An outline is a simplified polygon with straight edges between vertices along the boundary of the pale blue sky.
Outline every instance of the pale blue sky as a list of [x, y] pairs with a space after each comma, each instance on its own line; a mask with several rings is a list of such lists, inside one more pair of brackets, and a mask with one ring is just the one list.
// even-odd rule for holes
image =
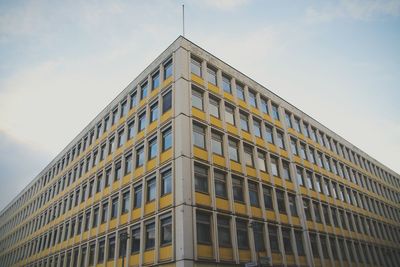
[[[186, 37], [262, 84], [395, 171], [399, 172], [400, 134], [400, 1], [294, 1], [208, 0], [204, 1], [186, 1]], [[31, 180], [132, 80], [181, 33], [181, 1], [16, 1], [0, 1], [0, 183], [0, 210]]]

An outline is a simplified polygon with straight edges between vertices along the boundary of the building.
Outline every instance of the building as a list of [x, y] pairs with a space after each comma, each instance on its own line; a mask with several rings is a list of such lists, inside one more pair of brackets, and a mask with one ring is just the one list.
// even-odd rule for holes
[[400, 176], [267, 89], [183, 37], [179, 37], [133, 81], [7, 206], [0, 214], [0, 266], [122, 266], [122, 262], [127, 266], [229, 266], [255, 262], [279, 266], [400, 266]]

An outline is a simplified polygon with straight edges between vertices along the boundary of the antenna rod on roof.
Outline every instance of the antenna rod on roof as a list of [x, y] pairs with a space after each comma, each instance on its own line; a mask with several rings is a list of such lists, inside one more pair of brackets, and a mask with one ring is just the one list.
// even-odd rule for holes
[[185, 37], [185, 20], [184, 16], [185, 16], [184, 4], [182, 4], [182, 21], [183, 25], [182, 23], [183, 29], [183, 37]]

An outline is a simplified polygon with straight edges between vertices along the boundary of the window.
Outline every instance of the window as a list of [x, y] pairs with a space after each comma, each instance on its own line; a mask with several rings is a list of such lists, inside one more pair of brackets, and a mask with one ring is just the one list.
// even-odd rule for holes
[[271, 170], [273, 175], [275, 176], [279, 176], [278, 165], [278, 158], [277, 158], [273, 156], [271, 156]]
[[314, 211], [315, 219], [317, 223], [322, 223], [321, 215], [320, 213], [319, 206], [318, 202], [313, 201], [312, 203]]
[[130, 208], [130, 193], [131, 192], [127, 191], [122, 194], [122, 208], [121, 213], [123, 214], [128, 213], [128, 212]]
[[237, 238], [238, 248], [241, 249], [247, 249], [249, 248], [248, 235], [247, 222], [243, 220], [236, 219], [236, 228]]
[[171, 216], [168, 216], [168, 217], [161, 219], [161, 224], [160, 243], [162, 245], [170, 244], [172, 241], [172, 220]]
[[304, 130], [303, 132], [306, 137], [310, 137], [308, 126], [309, 125], [303, 122]]
[[257, 108], [257, 106], [256, 93], [250, 90], [248, 91], [249, 97], [249, 102], [252, 107]]
[[118, 197], [116, 197], [112, 199], [111, 206], [111, 219], [113, 219], [117, 217], [118, 211]]
[[300, 144], [300, 155], [302, 159], [308, 160], [306, 154], [306, 149], [305, 144], [301, 143]]
[[168, 128], [162, 132], [162, 150], [165, 151], [171, 148], [172, 144], [172, 132], [171, 128]]
[[[100, 242], [99, 240], [98, 254], [97, 263], [99, 264], [104, 262], [105, 246], [105, 240], [101, 240]], [[67, 266], [69, 266], [68, 262], [67, 261]]]
[[147, 97], [148, 91], [148, 83], [147, 81], [141, 84], [141, 98], [140, 98], [141, 100]]
[[207, 193], [208, 193], [208, 169], [199, 165], [194, 165], [194, 170], [195, 186], [195, 190], [200, 192]]
[[282, 235], [283, 243], [286, 255], [287, 254], [293, 254], [293, 251], [291, 243], [291, 232], [289, 228], [282, 228]]
[[225, 107], [225, 121], [230, 124], [233, 125], [235, 125], [234, 118], [234, 110], [231, 106], [227, 105]]
[[128, 110], [127, 101], [125, 101], [121, 103], [121, 111], [120, 116], [121, 118], [126, 115]]
[[233, 193], [234, 201], [244, 202], [243, 189], [243, 179], [236, 177], [232, 177], [232, 181]]
[[102, 212], [101, 219], [101, 223], [105, 223], [108, 219], [108, 202], [104, 202], [102, 205]]
[[136, 106], [137, 102], [137, 92], [135, 91], [131, 93], [130, 96], [130, 107], [131, 109]]
[[134, 204], [133, 202], [134, 208], [139, 208], [141, 207], [142, 199], [142, 185], [137, 185], [139, 186], [135, 186], [134, 191]]
[[172, 76], [173, 67], [172, 63], [172, 59], [168, 60], [165, 64], [164, 62], [164, 80], [165, 80], [171, 76]]
[[230, 78], [225, 76], [222, 76], [222, 86], [224, 91], [231, 94], [232, 92], [231, 87]]
[[196, 215], [196, 219], [197, 239], [197, 243], [202, 244], [211, 244], [211, 230], [210, 215], [206, 213], [201, 212], [197, 212]]
[[278, 253], [279, 251], [279, 243], [278, 239], [277, 230], [278, 230], [276, 226], [270, 225], [268, 227], [269, 240], [270, 240], [271, 251], [274, 253]]
[[296, 167], [296, 174], [297, 174], [296, 176], [298, 185], [300, 186], [304, 186], [304, 180], [303, 173], [303, 169], [297, 166]]
[[147, 202], [151, 202], [151, 201], [155, 200], [156, 196], [156, 179], [154, 178], [147, 180]]
[[295, 230], [294, 232], [296, 244], [297, 250], [297, 254], [300, 256], [305, 256], [305, 253], [303, 243], [303, 236], [301, 231]]
[[140, 242], [141, 238], [140, 233], [140, 228], [138, 227], [133, 227], [131, 231], [131, 254], [138, 253], [140, 250]]
[[261, 99], [261, 111], [266, 114], [269, 114], [268, 105], [268, 101], [266, 99], [262, 98]]
[[148, 148], [149, 146], [148, 151], [148, 159], [150, 160], [156, 157], [158, 153], [157, 137], [154, 138], [149, 141]]
[[[112, 119], [111, 124], [113, 125], [117, 122], [118, 108], [114, 109], [116, 110], [113, 110], [112, 117]], [[84, 145], [85, 147], [85, 142]]]
[[315, 190], [313, 184], [312, 177], [312, 173], [308, 171], [306, 171], [307, 185], [308, 188], [312, 190]]
[[236, 94], [238, 99], [245, 101], [244, 87], [241, 84], [237, 83], [236, 84]]
[[271, 126], [267, 124], [265, 124], [266, 136], [266, 141], [272, 144], [274, 143], [273, 138], [273, 130], [272, 126]]
[[285, 112], [285, 121], [288, 128], [294, 128], [292, 127], [291, 118], [291, 114], [287, 112]]
[[216, 71], [208, 67], [207, 70], [207, 81], [212, 84], [215, 85], [217, 85], [217, 80]]
[[140, 114], [139, 117], [139, 127], [138, 131], [140, 132], [145, 129], [146, 123], [146, 112], [144, 112]]
[[169, 169], [167, 170], [162, 172], [161, 175], [161, 194], [162, 196], [167, 194], [171, 193], [172, 189], [172, 182], [171, 177], [172, 179], [172, 174], [171, 169]]
[[139, 147], [136, 151], [136, 168], [143, 166], [144, 162], [144, 147], [142, 146], [143, 147]]
[[108, 243], [108, 253], [107, 260], [113, 260], [115, 257], [115, 236], [113, 236], [109, 238]]
[[254, 223], [253, 221], [252, 225], [254, 238], [255, 246], [255, 248], [257, 252], [261, 251], [265, 251], [264, 238], [264, 228], [262, 223]]
[[279, 131], [277, 131], [277, 144], [279, 148], [284, 149], [285, 149], [285, 145], [283, 137], [283, 133]]
[[278, 106], [274, 104], [272, 104], [272, 116], [274, 120], [280, 120], [279, 117]]
[[259, 170], [263, 172], [267, 172], [266, 165], [265, 156], [266, 158], [265, 153], [258, 151], [257, 156], [257, 163]]
[[291, 214], [291, 216], [299, 217], [298, 216], [296, 202], [296, 198], [294, 194], [288, 194], [288, 199], [289, 207]]
[[316, 189], [318, 193], [321, 193], [321, 177], [318, 175], [316, 175], [315, 178]]
[[261, 138], [261, 124], [258, 120], [254, 119], [253, 120], [253, 132], [256, 137]]
[[303, 199], [304, 211], [305, 215], [307, 220], [311, 221], [312, 220], [310, 206], [310, 201], [307, 199]]
[[211, 137], [212, 137], [211, 142], [212, 152], [215, 154], [219, 155], [223, 155], [223, 144], [222, 135], [218, 134], [219, 133], [212, 132]]
[[313, 149], [309, 147], [310, 155], [309, 153], [310, 158], [309, 156], [310, 163], [311, 162], [315, 164], [314, 149]]
[[217, 220], [218, 234], [218, 240], [219, 246], [224, 247], [231, 247], [230, 228], [230, 222], [229, 218], [221, 216], [218, 216]]
[[99, 209], [99, 207], [95, 207], [94, 210], [92, 225], [92, 229], [93, 228], [97, 227], [98, 223]]
[[152, 75], [152, 90], [153, 90], [159, 87], [160, 83], [160, 76], [158, 71]]
[[216, 171], [215, 170], [214, 175], [215, 193], [217, 197], [227, 198], [226, 182], [226, 179], [225, 174], [221, 172]]
[[162, 112], [163, 114], [169, 110], [171, 109], [172, 105], [172, 90], [170, 90], [162, 96]]
[[[94, 265], [95, 249], [95, 243], [91, 243], [93, 244], [90, 244], [89, 251], [89, 266], [93, 266]], [[63, 266], [63, 259], [61, 259], [61, 266]], [[54, 265], [57, 266], [57, 264]]]
[[300, 122], [299, 118], [295, 117], [294, 118], [294, 128], [297, 132], [301, 133], [300, 126]]
[[284, 179], [290, 181], [291, 179], [290, 170], [289, 163], [283, 160], [282, 161], [282, 168], [283, 172], [282, 175]]
[[323, 214], [325, 222], [325, 224], [330, 225], [331, 225], [331, 221], [329, 215], [328, 206], [323, 204], [322, 207]]
[[193, 124], [193, 144], [198, 147], [201, 148], [205, 149], [205, 128], [202, 126], [198, 124]]
[[319, 253], [318, 247], [318, 243], [316, 234], [312, 233], [309, 233], [310, 240], [312, 251], [314, 258], [320, 258]]
[[277, 189], [276, 192], [277, 202], [279, 214], [280, 213], [286, 214], [285, 198], [285, 193], [282, 191]]
[[231, 139], [229, 139], [229, 155], [229, 159], [234, 161], [239, 162], [238, 147], [238, 143], [235, 141]]
[[240, 125], [242, 130], [247, 132], [249, 131], [248, 120], [248, 116], [242, 113], [240, 113]]
[[263, 186], [263, 187], [264, 205], [266, 209], [273, 210], [273, 203], [272, 192], [272, 188], [265, 186]]
[[203, 110], [203, 92], [197, 88], [193, 86], [192, 87], [192, 105], [195, 109], [196, 108], [200, 110]]
[[115, 181], [120, 180], [122, 176], [122, 171], [121, 162], [117, 162], [115, 165], [114, 180]]
[[126, 249], [127, 243], [126, 245], [127, 239], [124, 239], [123, 236], [127, 236], [127, 234], [125, 230], [124, 230], [120, 232], [119, 233], [119, 253], [118, 253], [120, 258], [125, 257], [126, 255]]
[[251, 147], [245, 146], [244, 147], [244, 157], [246, 166], [253, 167], [254, 167], [253, 153], [253, 149]]
[[191, 73], [192, 73], [200, 77], [202, 76], [201, 71], [201, 63], [198, 61], [192, 58], [191, 59]]
[[158, 102], [155, 103], [150, 106], [150, 123], [151, 123], [157, 120], [158, 118]]
[[[109, 148], [108, 155], [112, 154], [115, 150], [115, 137], [111, 137], [109, 140]], [[82, 167], [81, 165], [80, 174], [81, 176]]]
[[153, 249], [155, 245], [155, 223], [153, 222], [149, 223], [148, 222], [145, 226], [145, 235], [146, 233], [145, 240], [145, 248], [146, 250], [151, 249]]
[[111, 179], [111, 167], [107, 169], [106, 168], [105, 175], [105, 187], [108, 187], [110, 185]]
[[250, 205], [252, 206], [259, 207], [258, 189], [258, 187], [257, 183], [251, 182], [249, 180], [248, 184], [249, 192]]
[[216, 99], [212, 97], [210, 97], [209, 100], [209, 109], [210, 115], [211, 115], [216, 118], [220, 118], [219, 107], [219, 100]]
[[126, 155], [125, 158], [125, 175], [126, 175], [132, 172], [132, 154], [128, 154], [130, 155]]
[[296, 142], [297, 143], [296, 139], [292, 138], [290, 138], [291, 150], [294, 155], [298, 155], [297, 146]]
[[129, 140], [133, 138], [134, 134], [134, 120], [132, 120], [128, 122], [128, 135], [127, 139]]

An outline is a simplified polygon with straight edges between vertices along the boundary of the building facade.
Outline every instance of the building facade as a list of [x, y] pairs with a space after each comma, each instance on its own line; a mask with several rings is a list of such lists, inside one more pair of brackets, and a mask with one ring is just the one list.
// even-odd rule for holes
[[0, 266], [7, 266], [171, 266], [226, 266], [243, 265], [251, 262], [274, 266], [400, 266], [400, 176], [270, 91], [183, 37], [179, 37], [133, 81], [0, 213]]

